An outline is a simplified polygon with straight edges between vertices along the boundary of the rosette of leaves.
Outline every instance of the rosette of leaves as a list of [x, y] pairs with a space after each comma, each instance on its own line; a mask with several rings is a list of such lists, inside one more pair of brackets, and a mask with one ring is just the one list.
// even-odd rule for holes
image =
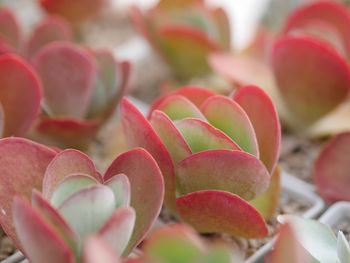
[[[103, 176], [96, 169], [90, 158], [79, 151], [70, 149], [58, 152], [44, 146], [22, 138], [5, 138], [0, 140], [0, 201], [0, 222], [7, 235], [11, 237], [16, 245], [32, 263], [55, 262], [59, 263], [95, 262], [94, 258], [99, 257], [99, 251], [112, 251], [117, 255], [127, 256], [132, 250], [145, 236], [160, 212], [164, 191], [163, 179], [160, 170], [152, 156], [140, 147], [122, 154], [114, 160]], [[89, 251], [96, 249], [89, 246], [97, 242], [96, 251]]]
[[136, 8], [131, 9], [131, 18], [136, 28], [160, 54], [170, 66], [176, 78], [180, 80], [188, 80], [195, 77], [199, 77], [207, 75], [210, 71], [207, 61], [207, 56], [212, 52], [230, 49], [230, 31], [228, 17], [222, 8], [210, 8], [201, 0], [179, 1], [165, 0], [161, 0], [155, 7], [145, 13]]
[[273, 98], [279, 111], [282, 121], [291, 129], [313, 136], [322, 136], [350, 129], [348, 122], [350, 104], [348, 98], [350, 87], [350, 78], [348, 60], [350, 48], [349, 43], [350, 35], [348, 29], [350, 22], [350, 12], [347, 7], [337, 1], [315, 1], [297, 8], [288, 16], [282, 29], [278, 34], [265, 29], [261, 29], [252, 44], [240, 54], [215, 54], [210, 57], [210, 63], [213, 69], [238, 86], [252, 83], [265, 89]]
[[38, 74], [42, 82], [43, 90], [43, 114], [36, 127], [38, 138], [44, 141], [61, 147], [86, 148], [89, 143], [95, 136], [100, 127], [110, 116], [114, 111], [120, 99], [124, 94], [127, 89], [130, 71], [130, 65], [127, 61], [120, 62], [116, 60], [111, 52], [107, 51], [93, 51], [87, 50], [69, 42], [56, 42], [48, 45], [39, 50], [32, 59], [32, 63]]
[[339, 231], [337, 237], [332, 231], [330, 227], [314, 220], [300, 218], [295, 216], [283, 216], [281, 220], [283, 224], [280, 228], [278, 237], [274, 249], [264, 262], [275, 263], [283, 262], [298, 263], [312, 263], [316, 262], [323, 263], [329, 262], [342, 263], [346, 263], [350, 262], [350, 246], [343, 233]]
[[107, 4], [108, 0], [77, 0], [73, 1], [69, 0], [40, 0], [39, 3], [42, 8], [48, 13], [62, 16], [75, 26], [85, 21], [93, 18], [97, 16]]
[[280, 127], [277, 114], [271, 100], [260, 88], [251, 86], [241, 89], [231, 97], [217, 95], [205, 89], [196, 87], [186, 87], [168, 95], [163, 96], [153, 103], [147, 120], [126, 98], [121, 102], [121, 117], [126, 139], [131, 147], [139, 146], [144, 148], [151, 153], [161, 168], [165, 181], [165, 204], [184, 221], [188, 223], [201, 233], [223, 232], [248, 238], [255, 238], [267, 235], [267, 228], [263, 217], [271, 218], [277, 203], [279, 191], [279, 178], [278, 169], [275, 169], [280, 147]]

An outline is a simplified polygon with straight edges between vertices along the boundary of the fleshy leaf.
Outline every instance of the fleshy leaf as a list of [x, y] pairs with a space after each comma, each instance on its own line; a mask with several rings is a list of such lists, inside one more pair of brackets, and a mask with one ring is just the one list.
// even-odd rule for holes
[[204, 251], [204, 247], [201, 242], [198, 238], [193, 230], [188, 227], [184, 225], [172, 225], [167, 227], [161, 228], [155, 231], [146, 243], [144, 250], [146, 261], [149, 260], [149, 262], [179, 262], [184, 263], [201, 262], [200, 259]]
[[78, 237], [76, 234], [70, 227], [55, 208], [36, 190], [33, 190], [32, 199], [32, 205], [41, 216], [56, 232], [58, 236], [64, 240], [65, 244], [67, 244], [77, 258], [80, 252], [79, 250], [80, 248], [78, 241]]
[[[280, 226], [277, 240], [274, 246], [274, 250], [272, 251], [268, 262], [271, 263], [282, 263], [280, 262], [289, 263], [311, 263], [310, 259], [301, 246], [298, 241], [298, 237], [293, 228], [290, 224], [287, 223]], [[317, 240], [314, 241], [317, 242]]]
[[135, 224], [136, 215], [134, 209], [130, 207], [122, 207], [115, 211], [113, 214], [101, 229], [99, 230], [98, 235], [109, 244], [117, 255], [121, 255], [127, 246], [132, 235]]
[[297, 29], [302, 29], [310, 23], [312, 23], [315, 21], [323, 21], [331, 25], [338, 30], [343, 39], [345, 45], [348, 53], [350, 52], [350, 47], [349, 43], [350, 39], [350, 34], [348, 30], [348, 26], [350, 22], [350, 13], [346, 6], [340, 3], [329, 1], [319, 1], [305, 5], [304, 5], [291, 14], [288, 19], [283, 30], [285, 34]]
[[181, 218], [186, 222], [192, 226], [198, 231], [202, 233], [215, 233], [219, 232], [246, 238], [262, 238], [268, 234], [268, 230], [265, 222], [261, 215], [248, 203], [236, 195], [224, 191], [212, 190], [205, 190], [188, 194], [177, 199], [177, 207]]
[[210, 69], [207, 62], [207, 57], [209, 53], [217, 51], [221, 48], [220, 47], [199, 30], [190, 27], [176, 26], [167, 26], [159, 29], [157, 33], [158, 35], [158, 43], [164, 52], [164, 56], [173, 69], [177, 77], [184, 80], [199, 76], [204, 75], [210, 72]]
[[239, 146], [229, 137], [218, 129], [215, 128], [206, 122], [198, 119], [191, 118], [187, 118], [176, 122], [176, 126], [180, 131], [188, 144], [191, 148], [192, 152], [196, 153], [197, 152], [213, 149], [220, 149], [241, 150]]
[[180, 95], [174, 95], [168, 97], [162, 101], [162, 103], [158, 105], [157, 110], [163, 111], [169, 118], [173, 121], [191, 117], [200, 119], [205, 120], [205, 118], [198, 108], [191, 102], [187, 99], [184, 97]]
[[14, 231], [13, 226], [12, 204], [14, 196], [19, 196], [27, 200], [31, 200], [32, 189], [36, 189], [40, 190], [42, 187], [42, 183], [45, 171], [50, 162], [57, 153], [51, 149], [46, 147], [22, 138], [6, 138], [0, 140], [0, 214], [0, 219], [1, 225], [5, 232], [14, 240], [16, 247], [20, 248], [21, 247]]
[[135, 209], [136, 215], [136, 221], [134, 231], [127, 248], [124, 252], [125, 255], [129, 253], [143, 239], [158, 216], [161, 208], [164, 196], [164, 184], [161, 172], [157, 164], [150, 154], [141, 148], [137, 148], [120, 155], [115, 159], [107, 170], [104, 176], [104, 180], [108, 180], [116, 174], [124, 173], [130, 181], [131, 191], [131, 206]]
[[5, 54], [0, 57], [0, 81], [1, 85], [0, 92], [0, 98], [5, 118], [4, 132], [3, 136], [24, 136], [34, 122], [40, 112], [40, 106], [42, 95], [41, 84], [36, 73], [34, 71], [31, 66], [18, 56], [10, 54]]
[[265, 220], [270, 220], [273, 216], [278, 206], [280, 197], [281, 189], [281, 181], [280, 168], [276, 167], [271, 176], [270, 183], [268, 189], [262, 194], [256, 198], [250, 201], [249, 203], [253, 206], [261, 213]]
[[130, 205], [131, 193], [131, 188], [130, 183], [128, 177], [124, 174], [119, 174], [112, 177], [107, 181], [103, 184], [109, 187], [113, 192], [115, 197], [116, 205], [117, 208], [124, 206], [128, 206]]
[[341, 263], [350, 263], [350, 247], [349, 242], [345, 237], [343, 233], [344, 232], [339, 231], [338, 233], [337, 240], [337, 252], [339, 259]]
[[84, 188], [98, 184], [98, 181], [92, 177], [88, 175], [84, 174], [78, 174], [71, 174], [64, 178], [55, 188], [52, 194], [50, 199], [50, 203], [56, 208], [60, 206], [66, 199], [76, 192]]
[[217, 30], [219, 31], [219, 41], [225, 50], [230, 50], [231, 46], [231, 34], [229, 17], [223, 8], [215, 8], [211, 13], [215, 23], [216, 23]]
[[85, 241], [83, 249], [83, 257], [82, 262], [85, 263], [94, 263], [98, 262], [109, 263], [119, 263], [121, 262], [110, 246], [104, 241], [100, 238], [95, 235], [90, 237]]
[[333, 262], [337, 257], [337, 240], [335, 236], [330, 227], [323, 224], [314, 220], [306, 219], [295, 216], [289, 215], [282, 217], [282, 221], [284, 222], [290, 223], [296, 233], [297, 233], [299, 242], [306, 250], [310, 255], [320, 262]]
[[257, 140], [252, 123], [250, 121], [248, 115], [244, 111], [239, 104], [228, 98], [223, 96], [214, 96], [205, 101], [202, 106], [201, 109], [204, 115], [208, 120], [214, 127], [219, 129], [225, 133], [236, 143], [245, 151], [259, 157], [259, 152]]
[[91, 141], [96, 135], [98, 131], [99, 127], [98, 123], [92, 120], [88, 121], [84, 121], [70, 118], [49, 118], [45, 117], [41, 119], [36, 127], [36, 130], [40, 137], [37, 139], [49, 142], [49, 143], [58, 147], [67, 148], [75, 148], [77, 149], [86, 150], [89, 145]]
[[[166, 148], [154, 130], [151, 125], [138, 109], [130, 103], [127, 99], [123, 99], [121, 103], [121, 118], [124, 132], [128, 144], [132, 147], [142, 147], [148, 151], [153, 156], [162, 172], [164, 179], [166, 196], [164, 202], [169, 208], [175, 210], [175, 185], [174, 166], [170, 155]], [[130, 176], [126, 173], [127, 176]]]
[[242, 151], [222, 150], [209, 150], [194, 154], [180, 162], [177, 168], [177, 177], [179, 186], [181, 193], [185, 194], [201, 190], [207, 190], [211, 189], [222, 190], [235, 194], [247, 200], [253, 199], [255, 197], [266, 191], [270, 182], [270, 175], [262, 163], [258, 159], [251, 155]]
[[254, 128], [259, 147], [260, 159], [271, 173], [274, 169], [279, 157], [281, 138], [281, 129], [277, 112], [269, 96], [260, 88], [252, 86], [248, 86], [238, 90], [234, 95], [234, 99], [244, 110], [247, 114]]
[[85, 188], [75, 193], [68, 198], [63, 203], [58, 209], [68, 223], [80, 236], [81, 240], [85, 240], [88, 236], [97, 232], [108, 220], [115, 210], [115, 201], [113, 192], [106, 186], [102, 185], [98, 185], [87, 188]]
[[101, 181], [101, 179], [96, 171], [95, 167], [92, 161], [88, 156], [81, 152], [73, 149], [69, 149], [59, 152], [55, 157], [47, 168], [44, 179], [43, 184], [43, 194], [46, 199], [51, 199], [53, 193], [55, 189], [63, 179], [73, 174], [77, 174], [77, 173], [89, 175], [95, 178], [96, 180]]
[[3, 108], [1, 102], [0, 103], [0, 138], [4, 137], [3, 136], [5, 123], [5, 118]]
[[346, 132], [338, 135], [329, 142], [323, 149], [315, 162], [314, 171], [314, 181], [319, 193], [327, 202], [346, 201], [350, 201], [350, 194], [349, 190], [350, 180], [349, 172], [350, 164], [348, 158], [350, 154], [350, 133]]
[[83, 22], [85, 20], [95, 17], [102, 9], [105, 5], [107, 1], [105, 0], [77, 0], [73, 1], [69, 0], [62, 0], [58, 1], [54, 0], [39, 0], [41, 7], [47, 12], [52, 14], [56, 14], [64, 17], [72, 23], [75, 24]]
[[39, 74], [43, 83], [45, 103], [44, 106], [49, 115], [68, 116], [78, 118], [83, 118], [87, 113], [91, 100], [97, 72], [93, 57], [86, 51], [74, 44], [67, 42], [58, 42], [49, 44], [40, 50], [33, 58], [33, 63]]
[[311, 123], [327, 114], [345, 100], [350, 88], [350, 79], [349, 68], [345, 61], [333, 48], [318, 40], [308, 37], [282, 37], [275, 43], [271, 57], [272, 59], [272, 65], [277, 82], [279, 90], [290, 112], [294, 115], [296, 120], [294, 126], [299, 126]]
[[159, 105], [161, 105], [165, 99], [166, 100], [169, 97], [175, 95], [180, 95], [184, 97], [194, 104], [196, 107], [200, 107], [204, 101], [210, 97], [215, 95], [215, 93], [205, 88], [203, 88], [195, 86], [185, 86], [168, 94], [161, 96], [152, 103], [150, 107], [149, 115], [150, 117], [153, 112], [153, 111], [158, 109]]
[[0, 10], [0, 40], [5, 42], [16, 49], [19, 47], [21, 35], [20, 28], [15, 16], [11, 10], [3, 7], [1, 7]]
[[161, 111], [155, 110], [152, 114], [150, 121], [154, 129], [166, 147], [170, 154], [172, 158], [174, 164], [176, 164], [181, 160], [189, 156], [192, 152], [189, 146], [180, 132], [167, 115]]
[[18, 237], [22, 245], [24, 252], [31, 262], [42, 263], [52, 262], [53, 263], [60, 263], [65, 262], [70, 263], [74, 263], [75, 259], [73, 253], [60, 237], [52, 226], [42, 218], [38, 212], [30, 206], [28, 202], [15, 196], [13, 207], [14, 223]]
[[49, 16], [37, 25], [34, 30], [31, 34], [26, 44], [25, 48], [25, 52], [28, 57], [35, 55], [40, 49], [46, 45], [55, 41], [69, 41], [73, 39], [73, 34], [69, 25], [63, 18], [56, 16]]

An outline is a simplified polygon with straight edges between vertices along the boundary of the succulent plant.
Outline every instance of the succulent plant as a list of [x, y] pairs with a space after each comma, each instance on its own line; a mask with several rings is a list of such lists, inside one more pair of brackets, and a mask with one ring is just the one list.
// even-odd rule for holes
[[135, 263], [174, 263], [178, 262], [185, 263], [235, 263], [244, 262], [236, 255], [235, 255], [233, 250], [218, 244], [210, 246], [210, 247], [206, 244], [199, 237], [194, 230], [185, 225], [176, 224], [174, 225], [166, 226], [158, 229], [147, 239], [142, 247], [142, 255], [133, 261]]
[[40, 138], [59, 146], [71, 147], [84, 149], [96, 134], [99, 128], [104, 122], [113, 112], [120, 99], [124, 94], [128, 85], [130, 66], [129, 62], [117, 62], [112, 54], [108, 51], [90, 51], [68, 42], [56, 42], [43, 47], [32, 59], [32, 63], [37, 71], [43, 83], [44, 99], [44, 113], [37, 126], [36, 130]]
[[[102, 251], [109, 251], [113, 250], [116, 255], [128, 255], [133, 248], [142, 240], [159, 214], [164, 194], [163, 178], [160, 170], [152, 156], [140, 147], [122, 154], [113, 161], [103, 176], [97, 171], [91, 159], [79, 151], [70, 149], [58, 152], [44, 146], [22, 138], [5, 138], [0, 140], [0, 221], [4, 230], [14, 241], [16, 245], [31, 261], [36, 263], [47, 262], [82, 262], [82, 256], [88, 258], [83, 262], [94, 262], [89, 258], [99, 256], [92, 252], [85, 251], [85, 247], [98, 242]], [[104, 242], [109, 245], [103, 246]]]
[[17, 53], [29, 58], [34, 55], [42, 47], [50, 43], [57, 41], [70, 41], [73, 39], [73, 35], [71, 27], [63, 18], [56, 16], [47, 16], [36, 25], [28, 37], [29, 38], [24, 37], [23, 31], [18, 22], [16, 17], [11, 10], [4, 7], [0, 7], [0, 53]]
[[170, 66], [174, 73], [175, 77], [181, 80], [187, 80], [195, 77], [199, 77], [210, 73], [210, 68], [207, 62], [207, 56], [212, 52], [230, 49], [230, 31], [228, 18], [223, 9], [217, 8], [210, 8], [201, 0], [181, 1], [161, 0], [158, 5], [144, 14], [136, 7], [131, 10], [131, 17], [135, 26], [139, 31], [161, 55]]
[[[345, 128], [328, 128], [334, 126], [335, 121], [330, 125], [319, 123], [326, 116], [335, 114], [339, 107], [346, 101], [350, 88], [350, 71], [347, 61], [349, 54], [349, 33], [347, 29], [350, 24], [350, 10], [342, 4], [335, 1], [315, 1], [299, 7], [287, 18], [284, 27], [278, 35], [266, 30], [261, 30], [254, 43], [242, 54], [236, 55], [219, 53], [211, 55], [210, 64], [214, 69], [233, 83], [240, 85], [248, 83], [252, 83], [262, 87], [274, 98], [282, 119], [288, 127], [311, 135], [323, 135]], [[263, 59], [261, 54], [269, 53], [269, 60]], [[342, 111], [348, 112], [348, 108]]]
[[350, 195], [349, 191], [350, 183], [350, 176], [348, 172], [349, 167], [350, 141], [350, 132], [339, 134], [329, 141], [325, 147], [321, 151], [315, 162], [313, 178], [318, 191], [323, 198], [328, 202], [345, 201], [350, 201]]
[[272, 66], [279, 90], [289, 113], [293, 116], [294, 120], [298, 119], [300, 125], [307, 125], [319, 119], [329, 113], [346, 100], [348, 94], [350, 89], [350, 80], [349, 67], [347, 63], [347, 59], [350, 49], [349, 43], [350, 35], [347, 30], [350, 23], [350, 12], [346, 7], [339, 3], [328, 1], [320, 1], [302, 7], [289, 16], [282, 31], [284, 35], [275, 42], [271, 56], [272, 62]]
[[350, 262], [350, 246], [343, 233], [339, 230], [337, 237], [335, 235], [329, 227], [315, 220], [305, 219], [295, 216], [283, 216], [280, 220], [284, 223], [280, 228], [278, 237], [274, 249], [265, 262], [270, 263], [278, 263], [282, 262], [291, 263], [308, 263], [317, 262], [324, 263], [328, 262], [341, 263], [346, 263]]
[[48, 13], [62, 16], [74, 25], [75, 25], [92, 18], [99, 14], [103, 8], [107, 5], [107, 0], [77, 0], [73, 1], [67, 0], [40, 0], [39, 2], [41, 7]]
[[148, 120], [125, 98], [121, 104], [121, 117], [126, 139], [132, 147], [139, 146], [144, 148], [152, 154], [162, 171], [165, 182], [165, 204], [175, 213], [201, 233], [223, 232], [248, 238], [261, 237], [267, 235], [267, 229], [263, 216], [247, 201], [254, 200], [263, 194], [273, 182], [267, 194], [255, 204], [257, 209], [268, 211], [264, 216], [268, 218], [275, 208], [278, 195], [279, 183], [279, 174], [275, 167], [279, 155], [280, 139], [280, 128], [278, 118], [274, 107], [269, 97], [260, 88], [251, 86], [243, 88], [234, 94], [232, 98], [217, 95], [203, 88], [195, 87], [186, 87], [156, 100], [151, 107]]

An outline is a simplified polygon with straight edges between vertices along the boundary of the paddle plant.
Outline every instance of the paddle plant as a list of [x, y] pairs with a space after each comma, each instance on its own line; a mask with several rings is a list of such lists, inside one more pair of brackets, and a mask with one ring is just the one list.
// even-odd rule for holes
[[51, 14], [59, 15], [63, 17], [68, 20], [71, 24], [76, 25], [93, 18], [97, 16], [107, 4], [108, 0], [77, 0], [73, 1], [69, 0], [59, 0], [61, 1], [53, 0], [39, 0], [40, 6], [47, 12]]
[[0, 11], [0, 53], [17, 53], [29, 58], [34, 55], [42, 47], [50, 43], [57, 41], [72, 41], [73, 35], [71, 27], [64, 19], [57, 16], [47, 16], [37, 24], [29, 35], [30, 36], [24, 36], [23, 30], [19, 24], [16, 17], [11, 10], [1, 6]]
[[[276, 205], [279, 192], [279, 178], [278, 169], [275, 169], [279, 154], [280, 142], [280, 128], [278, 118], [274, 107], [269, 97], [258, 87], [249, 86], [240, 90], [231, 97], [216, 95], [206, 89], [197, 87], [186, 87], [156, 100], [152, 105], [147, 119], [125, 98], [121, 104], [121, 118], [127, 141], [132, 147], [139, 146], [144, 148], [151, 153], [161, 168], [165, 181], [165, 205], [184, 221], [188, 223], [201, 233], [222, 232], [248, 238], [255, 238], [267, 235], [267, 229], [262, 213], [266, 219], [272, 216]], [[248, 203], [252, 200], [253, 204]]]
[[[141, 148], [133, 149], [118, 156], [103, 175], [98, 172], [90, 158], [81, 152], [70, 149], [59, 152], [40, 144], [35, 143], [26, 139], [13, 137], [0, 139], [0, 223], [7, 235], [11, 237], [16, 245], [31, 262], [39, 263], [50, 262], [98, 262], [92, 260], [98, 251], [113, 251], [117, 255], [127, 256], [132, 250], [144, 237], [159, 214], [164, 194], [163, 178], [157, 164], [150, 154]], [[85, 251], [90, 248], [97, 242], [97, 252]]]
[[[253, 83], [259, 85], [268, 91], [274, 99], [279, 110], [282, 118], [286, 125], [293, 129], [306, 132], [313, 135], [321, 135], [341, 129], [336, 122], [344, 123], [344, 121], [335, 121], [324, 123], [320, 121], [325, 117], [333, 114], [347, 100], [350, 88], [350, 78], [348, 60], [350, 48], [349, 43], [350, 35], [347, 29], [350, 24], [350, 10], [342, 4], [335, 1], [314, 1], [295, 10], [287, 19], [283, 28], [278, 35], [266, 30], [260, 30], [255, 42], [241, 54], [213, 54], [210, 59], [211, 66], [218, 72], [238, 87], [247, 83]], [[348, 112], [348, 108], [342, 112]]]
[[235, 253], [232, 249], [219, 244], [209, 246], [202, 241], [194, 230], [185, 225], [176, 224], [174, 225], [166, 226], [156, 230], [145, 242], [145, 243], [142, 247], [142, 255], [138, 258], [133, 260], [134, 263], [168, 263], [172, 262], [191, 263], [236, 263], [243, 262]]
[[345, 201], [350, 201], [350, 195], [349, 191], [350, 183], [350, 176], [347, 171], [350, 166], [349, 158], [350, 150], [350, 132], [339, 134], [332, 139], [324, 146], [315, 162], [313, 178], [318, 191], [323, 198], [328, 202]]
[[265, 262], [270, 263], [280, 263], [278, 262], [295, 263], [331, 262], [340, 263], [346, 263], [350, 262], [350, 247], [349, 242], [341, 231], [339, 231], [337, 237], [328, 226], [314, 220], [300, 218], [295, 216], [283, 216], [281, 220], [283, 224], [279, 230], [279, 234], [272, 253], [266, 258]]
[[223, 9], [217, 8], [211, 8], [206, 5], [203, 0], [178, 1], [166, 0], [161, 0], [155, 7], [145, 13], [136, 8], [131, 9], [131, 18], [136, 28], [160, 54], [170, 66], [175, 76], [180, 80], [188, 80], [195, 77], [199, 77], [210, 73], [210, 69], [207, 62], [207, 56], [212, 52], [230, 49], [230, 31], [228, 18]]

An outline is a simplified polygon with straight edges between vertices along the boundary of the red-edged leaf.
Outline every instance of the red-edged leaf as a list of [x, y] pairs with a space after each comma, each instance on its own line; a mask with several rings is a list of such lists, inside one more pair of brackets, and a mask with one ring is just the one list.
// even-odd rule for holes
[[154, 129], [166, 147], [170, 154], [175, 165], [181, 160], [192, 154], [192, 152], [189, 146], [185, 140], [181, 133], [166, 114], [159, 110], [155, 110], [152, 114], [150, 121]]
[[38, 140], [42, 140], [48, 144], [55, 145], [61, 148], [75, 148], [85, 150], [87, 149], [91, 141], [96, 135], [98, 131], [99, 127], [99, 123], [93, 120], [87, 121], [83, 121], [75, 119], [69, 118], [51, 118], [43, 117], [36, 126], [36, 130], [39, 136]]
[[64, 201], [58, 209], [62, 215], [75, 232], [78, 234], [82, 242], [89, 236], [100, 230], [102, 226], [106, 223], [113, 214], [115, 210], [115, 198], [112, 190], [108, 187], [100, 184], [81, 189], [81, 190], [73, 194]]
[[176, 122], [176, 126], [180, 131], [188, 144], [191, 148], [192, 152], [198, 152], [213, 149], [220, 149], [241, 150], [239, 146], [229, 137], [224, 133], [218, 129], [215, 128], [206, 122], [198, 119], [191, 118], [187, 118]]
[[349, 174], [350, 164], [348, 157], [350, 156], [350, 133], [342, 133], [333, 138], [323, 149], [315, 162], [314, 173], [314, 180], [317, 188], [322, 197], [328, 202], [345, 201], [350, 201], [350, 194], [349, 190], [350, 182], [350, 178]]
[[108, 180], [116, 174], [124, 173], [128, 177], [131, 187], [131, 206], [136, 210], [136, 221], [134, 231], [127, 248], [124, 253], [127, 254], [142, 240], [147, 233], [159, 214], [164, 196], [164, 186], [162, 174], [156, 162], [148, 152], [141, 148], [137, 148], [120, 155], [115, 159], [107, 170], [104, 176], [104, 180]]
[[107, 186], [113, 191], [115, 197], [116, 205], [117, 208], [130, 205], [131, 195], [131, 188], [130, 183], [128, 177], [124, 174], [118, 174], [113, 176], [103, 184]]
[[55, 230], [36, 210], [32, 208], [28, 202], [20, 198], [15, 197], [13, 206], [14, 222], [17, 234], [23, 248], [23, 251], [31, 262], [40, 263], [45, 263], [49, 262], [56, 263], [61, 263], [63, 262], [72, 263], [76, 262], [73, 253], [68, 246]]
[[158, 43], [162, 51], [165, 58], [172, 68], [176, 76], [181, 79], [189, 79], [198, 76], [204, 75], [210, 72], [210, 69], [207, 62], [207, 57], [209, 53], [220, 50], [220, 47], [199, 30], [191, 27], [175, 26], [169, 26], [158, 29], [157, 35], [158, 39]]
[[33, 190], [32, 199], [32, 205], [40, 215], [56, 232], [59, 237], [60, 237], [76, 256], [78, 256], [79, 250], [78, 238], [77, 234], [76, 234], [62, 217], [56, 209], [52, 206], [50, 204], [37, 190]]
[[79, 173], [89, 175], [100, 181], [102, 180], [99, 175], [96, 171], [96, 169], [92, 161], [88, 156], [81, 152], [73, 149], [69, 149], [59, 152], [54, 158], [49, 165], [46, 170], [45, 175], [43, 182], [43, 195], [49, 200], [52, 196], [53, 192], [62, 180], [71, 175]]
[[142, 147], [148, 151], [151, 154], [158, 164], [164, 178], [166, 195], [164, 202], [171, 209], [175, 209], [175, 185], [174, 166], [170, 155], [166, 148], [154, 130], [151, 125], [138, 109], [130, 103], [127, 99], [123, 99], [121, 103], [121, 118], [124, 132], [126, 139], [131, 147]]
[[11, 10], [1, 6], [0, 11], [0, 39], [1, 41], [5, 41], [7, 43], [12, 47], [16, 49], [19, 47], [21, 39], [20, 40], [21, 36], [20, 27], [15, 16]]
[[202, 106], [201, 109], [204, 115], [208, 120], [210, 124], [219, 129], [225, 133], [244, 150], [258, 157], [259, 157], [259, 150], [256, 136], [254, 130], [253, 126], [248, 116], [244, 111], [239, 104], [226, 97], [222, 96], [213, 96], [205, 101]]
[[134, 209], [130, 207], [122, 207], [117, 210], [109, 219], [101, 229], [99, 230], [98, 235], [109, 244], [117, 255], [121, 255], [126, 248], [132, 235], [135, 224], [136, 215]]
[[219, 232], [246, 238], [260, 238], [265, 236], [269, 233], [265, 222], [261, 215], [248, 203], [236, 195], [224, 191], [212, 190], [205, 190], [188, 194], [177, 199], [177, 207], [180, 215], [183, 220], [192, 226], [198, 231], [202, 233], [214, 233]]
[[156, 47], [155, 41], [150, 31], [149, 23], [148, 19], [137, 6], [131, 6], [128, 11], [128, 16], [134, 27], [153, 47]]
[[69, 25], [64, 19], [58, 16], [49, 16], [46, 18], [37, 25], [31, 34], [26, 44], [25, 48], [25, 52], [28, 57], [34, 56], [41, 48], [50, 43], [57, 41], [71, 41], [73, 38], [73, 34], [71, 29]]
[[280, 92], [289, 110], [298, 120], [301, 123], [307, 124], [320, 118], [332, 110], [345, 100], [350, 88], [350, 79], [349, 68], [345, 61], [334, 49], [320, 41], [309, 37], [282, 37], [275, 43], [271, 57], [272, 59], [272, 65]]
[[14, 196], [20, 196], [29, 200], [30, 200], [33, 188], [41, 191], [44, 174], [47, 167], [56, 154], [56, 152], [42, 145], [20, 138], [6, 138], [0, 140], [0, 219], [1, 225], [7, 234], [9, 236], [14, 240], [16, 247], [21, 248], [13, 228], [12, 204]]
[[195, 106], [200, 107], [204, 101], [210, 97], [215, 95], [215, 93], [205, 88], [203, 88], [195, 86], [185, 86], [181, 88], [168, 94], [161, 96], [157, 99], [154, 101], [150, 107], [149, 113], [149, 117], [150, 117], [154, 110], [157, 110], [164, 100], [173, 95], [180, 95], [186, 98], [194, 104]]
[[40, 106], [42, 95], [41, 84], [36, 74], [33, 70], [32, 67], [19, 57], [15, 55], [8, 54], [0, 57], [0, 81], [1, 85], [0, 92], [0, 98], [5, 118], [4, 136], [14, 136], [12, 135], [22, 136], [27, 132], [37, 117], [40, 111]]
[[83, 257], [82, 262], [85, 263], [94, 263], [98, 262], [109, 263], [121, 263], [121, 262], [111, 247], [107, 243], [97, 236], [95, 235], [96, 236], [92, 236], [85, 241], [83, 248]]
[[[279, 263], [283, 262], [288, 263], [310, 263], [312, 262], [300, 244], [297, 238], [297, 233], [293, 229], [292, 224], [286, 223], [279, 227], [279, 233], [273, 250], [269, 256], [268, 263]], [[314, 241], [317, 242], [317, 240]]]
[[169, 0], [160, 0], [157, 6], [160, 10], [173, 10], [179, 8], [186, 8], [194, 5], [203, 3], [203, 0], [179, 0], [175, 1]]
[[173, 95], [166, 98], [158, 105], [157, 110], [163, 111], [169, 118], [173, 121], [191, 117], [200, 119], [205, 120], [205, 118], [198, 108], [190, 101], [186, 98], [180, 95]]
[[176, 172], [179, 186], [181, 193], [185, 194], [201, 190], [224, 190], [236, 194], [245, 199], [249, 200], [259, 195], [268, 189], [270, 179], [270, 175], [262, 163], [258, 159], [251, 155], [242, 151], [220, 150], [210, 150], [194, 154], [178, 163]]
[[252, 86], [247, 86], [237, 91], [234, 95], [234, 99], [244, 110], [247, 114], [254, 128], [259, 147], [260, 159], [265, 165], [269, 171], [271, 173], [275, 167], [279, 157], [281, 138], [281, 129], [277, 111], [270, 98], [262, 89]]
[[97, 72], [92, 55], [82, 49], [77, 45], [67, 42], [57, 42], [44, 46], [33, 58], [33, 63], [39, 74], [43, 82], [45, 104], [44, 106], [49, 115], [68, 116], [78, 118], [83, 118], [86, 114], [90, 105]]
[[265, 219], [266, 220], [271, 220], [274, 215], [279, 204], [280, 197], [281, 191], [281, 181], [280, 168], [277, 166], [274, 170], [271, 176], [270, 183], [270, 184], [267, 190], [262, 194], [256, 198], [250, 201], [249, 203], [257, 209], [262, 215]]
[[41, 7], [47, 12], [53, 14], [61, 15], [74, 24], [83, 22], [85, 20], [95, 17], [102, 9], [105, 5], [107, 1], [105, 0], [77, 0], [73, 1], [69, 0], [62, 0], [58, 1], [54, 0], [39, 0]]
[[346, 46], [347, 52], [350, 53], [350, 34], [348, 28], [349, 23], [350, 25], [350, 13], [346, 6], [342, 4], [331, 1], [318, 1], [303, 6], [292, 13], [289, 17], [287, 21], [283, 30], [284, 33], [287, 33], [297, 29], [302, 29], [315, 21], [323, 21], [326, 23], [328, 23], [338, 30], [343, 39], [343, 41]]

